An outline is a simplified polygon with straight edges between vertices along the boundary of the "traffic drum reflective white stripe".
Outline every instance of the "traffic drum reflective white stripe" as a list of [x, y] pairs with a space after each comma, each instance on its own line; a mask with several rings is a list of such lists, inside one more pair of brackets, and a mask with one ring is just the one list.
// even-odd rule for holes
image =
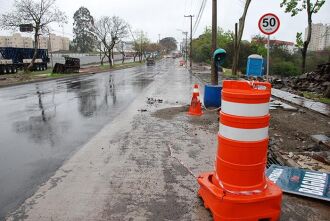
[[220, 113], [219, 134], [224, 137], [232, 140], [239, 141], [259, 141], [268, 138], [268, 128], [270, 116], [266, 115], [261, 117], [244, 117], [226, 114], [221, 111]]
[[219, 130], [219, 134], [224, 137], [230, 139], [238, 141], [248, 141], [246, 142], [253, 141], [259, 141], [268, 138], [268, 127], [263, 128], [251, 129], [244, 129], [231, 127], [224, 125], [220, 123]]
[[194, 88], [193, 91], [193, 93], [198, 93], [199, 95], [199, 89], [198, 88]]
[[250, 104], [242, 103], [236, 103], [224, 100], [222, 100], [221, 108], [222, 112], [233, 115], [240, 116], [263, 116], [268, 114], [269, 112], [269, 103]]

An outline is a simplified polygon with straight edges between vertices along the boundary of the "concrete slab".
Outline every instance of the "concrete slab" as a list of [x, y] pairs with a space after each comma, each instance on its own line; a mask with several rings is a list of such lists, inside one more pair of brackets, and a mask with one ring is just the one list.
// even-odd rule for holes
[[323, 144], [330, 148], [330, 138], [328, 136], [321, 134], [316, 134], [318, 135], [313, 135], [311, 136], [314, 141], [320, 144]]
[[324, 115], [329, 116], [330, 116], [330, 106], [326, 104], [314, 101], [288, 92], [273, 88], [272, 89], [272, 96], [282, 99], [301, 106], [309, 109]]

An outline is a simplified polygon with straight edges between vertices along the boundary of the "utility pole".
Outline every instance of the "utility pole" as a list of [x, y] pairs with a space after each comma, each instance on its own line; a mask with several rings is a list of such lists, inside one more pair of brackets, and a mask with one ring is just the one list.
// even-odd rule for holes
[[158, 34], [158, 43], [160, 43], [160, 36], [162, 35]]
[[190, 51], [189, 55], [190, 65], [190, 71], [192, 68], [192, 18], [195, 16], [191, 15], [186, 15], [183, 17], [190, 17]]
[[211, 84], [213, 85], [217, 85], [218, 83], [218, 72], [215, 67], [214, 59], [213, 58], [213, 54], [217, 47], [217, 0], [212, 0], [212, 39], [211, 50], [212, 54], [211, 63]]
[[140, 37], [140, 63], [142, 63], [142, 38], [143, 34], [141, 33], [143, 33], [141, 30]]
[[53, 70], [53, 56], [52, 49], [53, 51], [51, 44], [51, 35], [48, 29], [48, 37], [49, 35], [48, 43], [48, 47], [51, 57], [51, 66]]
[[187, 68], [187, 64], [188, 52], [188, 41], [187, 43], [188, 37], [188, 32], [183, 32], [183, 33], [185, 36], [185, 51], [184, 49], [185, 55], [185, 64]]

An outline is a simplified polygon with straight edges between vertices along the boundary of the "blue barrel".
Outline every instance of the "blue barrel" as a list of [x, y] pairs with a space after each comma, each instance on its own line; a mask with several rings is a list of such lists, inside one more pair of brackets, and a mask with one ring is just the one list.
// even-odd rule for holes
[[204, 92], [204, 105], [206, 108], [211, 107], [220, 107], [221, 105], [221, 93], [222, 87], [219, 85], [205, 85]]

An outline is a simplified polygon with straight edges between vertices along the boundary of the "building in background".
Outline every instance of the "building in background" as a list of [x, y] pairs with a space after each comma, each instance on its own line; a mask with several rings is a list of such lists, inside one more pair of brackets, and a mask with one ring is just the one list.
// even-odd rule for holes
[[[53, 52], [62, 51], [68, 51], [69, 49], [69, 45], [70, 41], [69, 38], [65, 37], [57, 36], [54, 34], [50, 34], [50, 36], [41, 36], [39, 37], [39, 41], [38, 48], [43, 49], [48, 49]], [[0, 36], [0, 47], [5, 47], [26, 48], [33, 48], [34, 46], [34, 42], [32, 38], [30, 37], [24, 37], [20, 35], [22, 34], [16, 33], [11, 36]], [[50, 38], [50, 43], [49, 41]]]
[[24, 48], [32, 48], [33, 46], [33, 42], [32, 38], [28, 37], [24, 37], [20, 35], [22, 34], [16, 33], [11, 36], [0, 36], [0, 47], [7, 47]]
[[[312, 29], [311, 40], [309, 44], [308, 49], [310, 51], [321, 51], [326, 49], [330, 47], [330, 25], [326, 24], [319, 23], [317, 24], [312, 24]], [[307, 37], [308, 28], [305, 28], [305, 39], [306, 41]]]
[[118, 52], [117, 53], [122, 49], [122, 46], [124, 51], [126, 53], [134, 53], [134, 42], [132, 41], [124, 41], [126, 42], [120, 41], [122, 42], [117, 43], [114, 48], [114, 52]]
[[[53, 52], [64, 51], [68, 51], [69, 49], [69, 45], [70, 41], [69, 38], [55, 35], [56, 34], [50, 34], [50, 36], [41, 36], [39, 39], [39, 48], [43, 49], [47, 49], [48, 47], [48, 50]], [[49, 41], [50, 39], [50, 43]]]
[[[274, 46], [280, 47], [287, 50], [290, 53], [294, 53], [296, 50], [295, 44], [292, 42], [285, 41], [279, 40], [270, 40], [270, 45], [271, 47]], [[257, 36], [252, 38], [252, 42], [255, 42], [264, 44], [267, 49], [267, 38], [261, 38]]]

